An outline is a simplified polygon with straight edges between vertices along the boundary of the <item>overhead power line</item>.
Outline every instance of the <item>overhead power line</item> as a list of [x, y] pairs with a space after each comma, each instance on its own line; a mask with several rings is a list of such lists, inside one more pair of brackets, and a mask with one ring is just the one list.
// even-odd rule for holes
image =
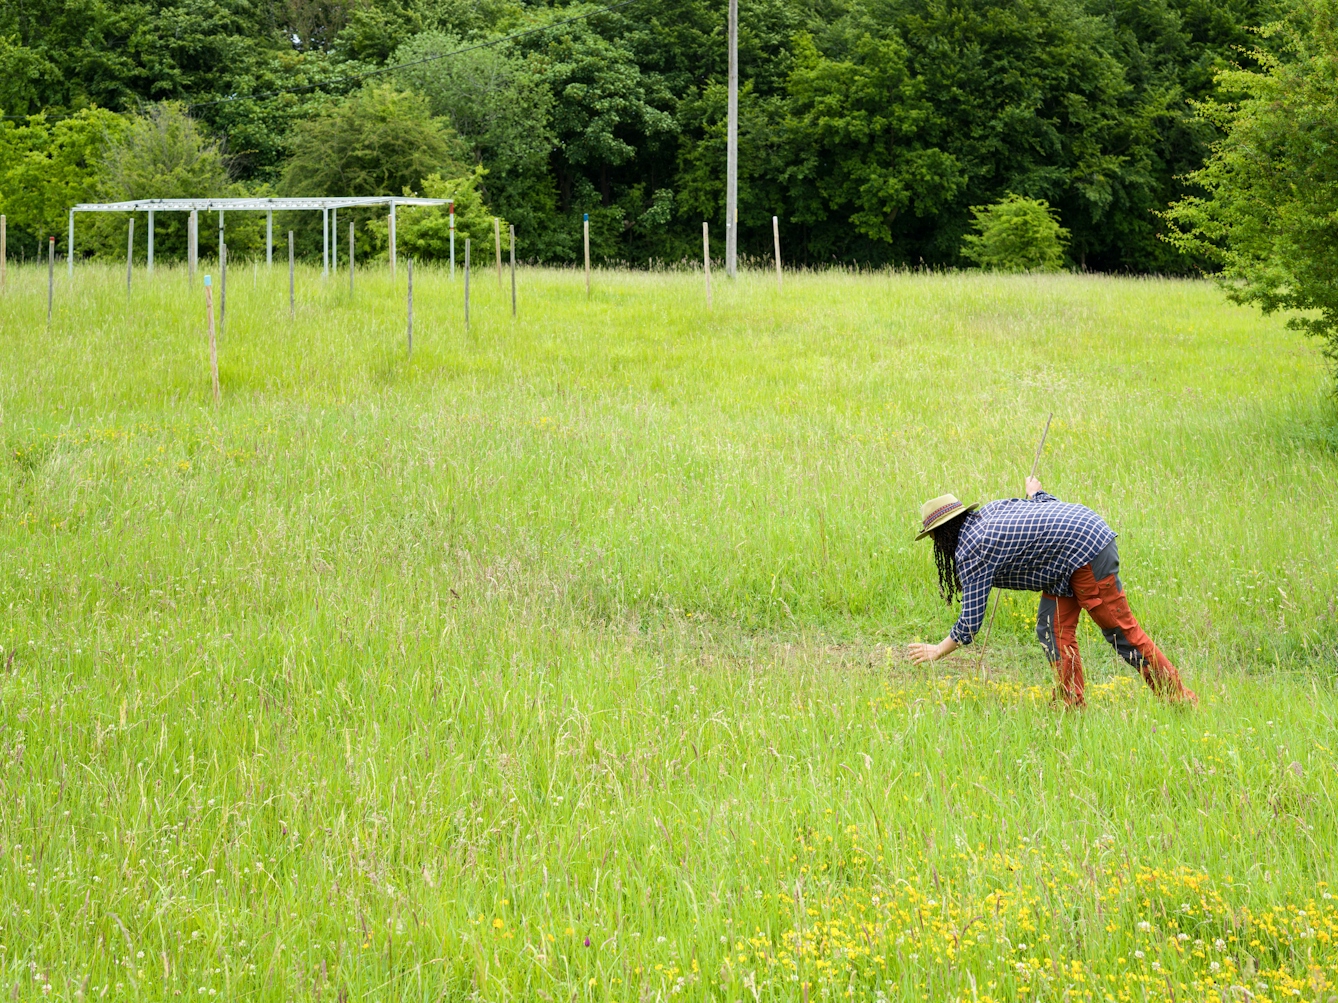
[[623, 0], [586, 13], [454, 50], [403, 63], [398, 63], [359, 73], [346, 75], [317, 83], [302, 85], [265, 92], [234, 95], [210, 101], [194, 102], [187, 107], [191, 110], [244, 100], [262, 100], [286, 94], [320, 89], [368, 78], [498, 45], [616, 10], [642, 1], [638, 0]]

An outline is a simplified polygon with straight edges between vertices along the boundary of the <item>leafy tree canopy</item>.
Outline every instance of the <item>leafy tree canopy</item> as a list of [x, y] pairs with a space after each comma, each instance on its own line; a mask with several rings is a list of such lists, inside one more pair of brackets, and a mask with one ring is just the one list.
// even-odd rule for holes
[[438, 173], [461, 174], [464, 151], [459, 140], [443, 121], [434, 117], [424, 97], [384, 85], [367, 87], [350, 98], [334, 104], [297, 126], [291, 144], [292, 154], [284, 169], [280, 190], [288, 196], [364, 196], [420, 190], [426, 177]]
[[1284, 21], [1272, 25], [1267, 34], [1282, 41], [1286, 59], [1259, 52], [1260, 70], [1227, 70], [1218, 76], [1225, 90], [1238, 100], [1203, 102], [1199, 113], [1225, 133], [1204, 166], [1188, 178], [1200, 191], [1177, 200], [1164, 215], [1172, 226], [1167, 238], [1179, 248], [1217, 263], [1228, 295], [1239, 302], [1256, 304], [1266, 312], [1296, 310], [1287, 323], [1325, 339], [1327, 355], [1338, 364], [1338, 1], [1311, 0]]
[[[702, 219], [724, 224], [725, 1], [649, 0], [609, 13], [583, 1], [540, 6], [506, 0], [15, 0], [0, 5], [0, 106], [18, 131], [42, 111], [48, 127], [95, 108], [131, 115], [162, 101], [178, 101], [217, 144], [238, 184], [320, 187], [350, 182], [395, 192], [428, 176], [464, 177], [469, 162], [486, 167], [479, 195], [521, 229], [527, 254], [562, 262], [580, 258], [580, 215], [589, 212], [598, 255], [613, 260], [673, 259], [698, 254]], [[1053, 204], [1071, 231], [1070, 257], [1088, 268], [1185, 272], [1209, 261], [1189, 245], [1160, 240], [1161, 210], [1187, 192], [1184, 177], [1202, 166], [1223, 124], [1190, 104], [1222, 98], [1223, 70], [1255, 64], [1251, 46], [1285, 63], [1299, 58], [1278, 36], [1252, 33], [1298, 0], [777, 0], [740, 4], [740, 247], [745, 254], [770, 254], [772, 215], [780, 217], [785, 256], [793, 261], [959, 264], [973, 206], [993, 203], [1011, 192]], [[400, 167], [382, 171], [338, 138], [353, 126], [331, 108], [367, 82], [420, 93], [429, 111], [415, 128], [437, 116], [457, 138], [444, 162], [434, 140], [406, 179]], [[551, 24], [551, 28], [500, 45], [388, 72], [395, 65]], [[48, 196], [0, 189], [0, 197], [29, 203]]]

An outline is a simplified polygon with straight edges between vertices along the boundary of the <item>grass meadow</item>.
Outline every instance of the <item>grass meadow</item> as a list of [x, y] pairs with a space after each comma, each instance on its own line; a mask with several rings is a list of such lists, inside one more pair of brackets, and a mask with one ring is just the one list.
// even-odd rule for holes
[[[10, 267], [0, 312], [0, 990], [11, 999], [715, 1001], [807, 1000], [1338, 1001], [1338, 612], [1338, 420], [1318, 346], [1201, 283], [1068, 275], [816, 274], [716, 276], [710, 311], [697, 273], [597, 273], [589, 300], [579, 272], [521, 269], [518, 318], [491, 268], [474, 273], [471, 329], [463, 328], [460, 276], [417, 269], [413, 356], [406, 354], [404, 274], [299, 271], [292, 320], [283, 269], [234, 265], [219, 344], [222, 406], [212, 404], [202, 290], [179, 269], [138, 270], [127, 298], [124, 267], [79, 264], [72, 283], [59, 269], [48, 327], [45, 269]], [[1035, 595], [1008, 594], [987, 647], [913, 669], [903, 644], [942, 638], [956, 615], [937, 599], [929, 545], [913, 543], [921, 500], [950, 489], [968, 501], [1019, 494], [1047, 411], [1056, 413], [1040, 472], [1048, 491], [1099, 509], [1117, 532], [1133, 610], [1201, 696], [1194, 712], [1161, 705], [1083, 622], [1090, 709], [1066, 714], [1051, 706], [1049, 669], [1033, 636]]]

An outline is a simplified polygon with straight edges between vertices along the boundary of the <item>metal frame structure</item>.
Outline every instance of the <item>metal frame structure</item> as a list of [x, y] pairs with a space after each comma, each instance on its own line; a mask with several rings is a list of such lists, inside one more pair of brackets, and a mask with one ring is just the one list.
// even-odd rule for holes
[[[219, 245], [224, 246], [224, 212], [229, 211], [266, 211], [266, 264], [272, 264], [273, 211], [321, 211], [323, 219], [323, 274], [329, 275], [334, 246], [331, 239], [332, 223], [337, 226], [337, 209], [383, 206], [389, 209], [389, 258], [393, 275], [396, 262], [395, 222], [397, 206], [431, 206], [453, 204], [452, 199], [393, 196], [369, 197], [313, 198], [239, 198], [147, 199], [106, 203], [81, 203], [69, 209], [67, 259], [69, 276], [73, 275], [74, 258], [75, 214], [79, 212], [146, 212], [148, 217], [148, 270], [152, 272], [154, 256], [154, 216], [156, 212], [184, 212], [194, 214], [203, 211], [216, 211], [219, 216]], [[188, 254], [193, 262], [198, 257], [198, 224], [190, 229]]]

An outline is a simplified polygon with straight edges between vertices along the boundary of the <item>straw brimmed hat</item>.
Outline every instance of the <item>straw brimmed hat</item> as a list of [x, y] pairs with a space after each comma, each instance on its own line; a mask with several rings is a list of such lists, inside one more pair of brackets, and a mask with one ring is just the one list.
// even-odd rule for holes
[[922, 530], [914, 539], [919, 540], [930, 534], [934, 529], [958, 517], [971, 512], [978, 508], [977, 504], [965, 505], [952, 494], [945, 494], [923, 503], [921, 507], [922, 523]]

